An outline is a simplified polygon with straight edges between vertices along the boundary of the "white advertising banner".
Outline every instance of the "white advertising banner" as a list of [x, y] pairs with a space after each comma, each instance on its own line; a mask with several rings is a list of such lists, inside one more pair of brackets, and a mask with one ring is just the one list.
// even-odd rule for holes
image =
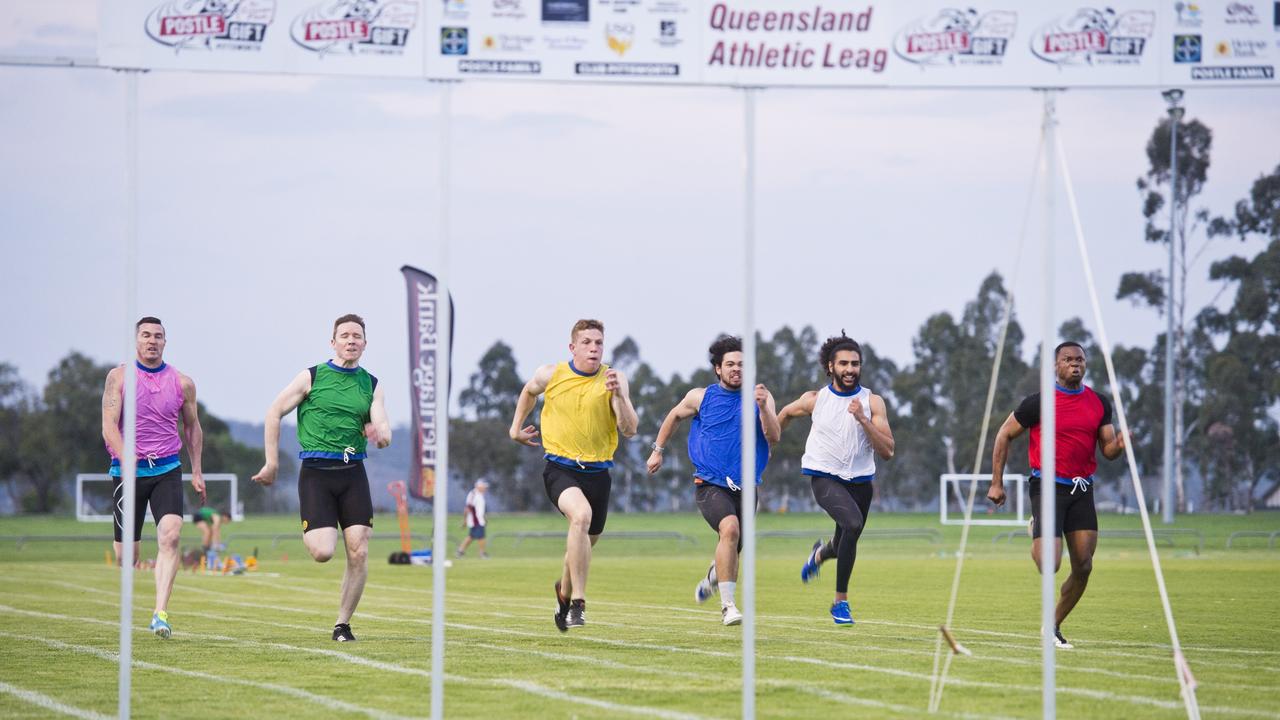
[[904, 87], [1131, 87], [1279, 85], [1274, 72], [1280, 60], [1280, 0], [1193, 2], [1186, 0], [1125, 0], [1109, 4], [1064, 0], [996, 0], [960, 4], [943, 0], [429, 0], [101, 0], [100, 62], [112, 67], [415, 77], [773, 86]]

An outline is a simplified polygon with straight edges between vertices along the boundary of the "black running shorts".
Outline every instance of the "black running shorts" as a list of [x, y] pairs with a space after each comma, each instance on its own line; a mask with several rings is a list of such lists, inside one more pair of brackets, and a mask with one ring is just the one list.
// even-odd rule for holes
[[[148, 503], [150, 503], [151, 513], [157, 524], [165, 515], [176, 514], [181, 520], [183, 513], [183, 499], [182, 472], [180, 467], [160, 475], [136, 478], [133, 541], [140, 541]], [[122, 543], [123, 533], [123, 484], [121, 478], [113, 478], [113, 496], [114, 540]]]
[[591, 507], [592, 519], [587, 533], [593, 536], [602, 534], [607, 519], [612, 480], [608, 469], [592, 472], [583, 472], [552, 461], [548, 460], [543, 474], [546, 493], [553, 505], [559, 510], [559, 498], [564, 491], [572, 487], [580, 489]]
[[[740, 524], [741, 520], [742, 497], [740, 491], [732, 491], [727, 488], [704, 482], [696, 484], [695, 497], [697, 506], [710, 527], [718, 533], [721, 521], [730, 515], [738, 517]], [[760, 495], [757, 491], [756, 498], [757, 510], [760, 503]], [[741, 551], [742, 543], [740, 532], [738, 550]]]
[[[1098, 523], [1092, 488], [1087, 490], [1077, 489], [1072, 493], [1074, 486], [1054, 482], [1056, 491], [1055, 500], [1055, 527], [1058, 536], [1081, 530], [1098, 531]], [[1032, 482], [1029, 491], [1033, 519], [1032, 528], [1033, 538], [1041, 537], [1040, 526], [1040, 482]]]
[[373, 511], [368, 479], [363, 463], [357, 462], [351, 464], [322, 467], [303, 465], [299, 472], [298, 489], [303, 533], [317, 528], [330, 527], [346, 528], [353, 526], [372, 526]]

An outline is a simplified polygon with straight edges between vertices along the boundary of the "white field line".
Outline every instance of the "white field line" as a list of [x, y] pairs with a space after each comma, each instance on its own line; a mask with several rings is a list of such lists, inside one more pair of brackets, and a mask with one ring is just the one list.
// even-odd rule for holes
[[[447, 679], [454, 682], [501, 686], [546, 698], [586, 705], [611, 711], [672, 720], [709, 720], [702, 716], [652, 707], [620, 704], [562, 692], [525, 681], [503, 678], [474, 679], [450, 674]], [[259, 642], [216, 635], [187, 632], [184, 636], [198, 639], [225, 640], [242, 646], [271, 648], [305, 652], [342, 658], [346, 661], [377, 668], [381, 670], [430, 678], [430, 673], [425, 670], [376, 661], [345, 653], [292, 646], [280, 643]], [[226, 678], [134, 660], [133, 667], [171, 672], [204, 679], [229, 682], [302, 695], [312, 696], [302, 690], [245, 680]], [[117, 623], [79, 616], [63, 615], [26, 610], [0, 605], [0, 611], [43, 618], [102, 625], [119, 626]], [[118, 654], [86, 646], [75, 646], [55, 640], [14, 635], [0, 631], [0, 635], [36, 640], [67, 649], [85, 651], [118, 662]], [[382, 718], [396, 718], [397, 716], [349, 705], [346, 709]], [[134, 628], [135, 632], [149, 632], [148, 628]], [[336, 700], [326, 699], [334, 703], [346, 704]]]
[[[787, 615], [766, 615], [761, 617], [800, 623], [789, 627], [834, 636], [849, 636], [849, 629], [814, 628], [812, 618]], [[1086, 672], [1144, 681], [1170, 682], [1169, 678], [1124, 673], [1100, 668], [1077, 667], [1071, 668], [1064, 665], [1064, 670], [1071, 672]], [[602, 601], [592, 601], [598, 604], [641, 609], [682, 610], [712, 618], [717, 617], [713, 611], [691, 608]], [[1198, 660], [1195, 664], [1202, 667], [1219, 667], [1259, 671], [1280, 672], [1280, 668], [1213, 660]], [[1163, 662], [1166, 658], [1162, 655], [1148, 655], [1090, 648], [1084, 655], [1094, 656], [1101, 655], [1145, 660], [1151, 662]], [[331, 598], [334, 593], [291, 585], [258, 581], [258, 584], [288, 592], [302, 592]], [[909, 623], [859, 620], [859, 624], [865, 624], [937, 632], [932, 626]], [[1007, 642], [991, 642], [979, 640], [968, 640], [969, 645], [990, 645], [1006, 650], [1033, 652], [1038, 651], [1038, 644], [1025, 647], [1013, 647]], [[419, 618], [397, 618], [361, 612], [361, 618], [392, 622], [430, 623]], [[1215, 687], [1265, 691], [1272, 689], [1272, 685], [1261, 685], [1214, 683]], [[1039, 667], [1037, 661], [1002, 655], [987, 656], [1003, 662]], [[1024, 634], [970, 629], [965, 632], [1002, 637], [1024, 639]], [[876, 650], [898, 654], [929, 653], [922, 651], [874, 647], [858, 644], [857, 649]], [[221, 597], [239, 597], [238, 595], [201, 588], [183, 587], [196, 593]], [[469, 603], [491, 604], [491, 599], [458, 592], [459, 599]], [[82, 590], [114, 596], [114, 593], [58, 581], [42, 581]], [[261, 604], [230, 600], [215, 602], [259, 609]], [[315, 612], [299, 608], [276, 607], [275, 610], [311, 615]], [[881, 635], [879, 636], [910, 641], [914, 638], [900, 634]], [[395, 586], [379, 585], [378, 589], [406, 590]], [[594, 626], [619, 626], [594, 621]], [[714, 637], [719, 635], [694, 631], [694, 633]], [[762, 635], [762, 640], [773, 639]]]
[[111, 720], [112, 716], [68, 705], [50, 697], [37, 692], [25, 689], [0, 681], [0, 693], [6, 693], [32, 705], [57, 713], [87, 720]]
[[[775, 687], [782, 687], [813, 695], [825, 699], [846, 704], [856, 705], [894, 712], [913, 718], [919, 718], [922, 712], [919, 708], [861, 698], [809, 684], [796, 681], [764, 680], [760, 684]], [[961, 712], [938, 711], [937, 715], [954, 717], [963, 720], [1015, 720], [1004, 716], [977, 714]]]
[[[278, 693], [317, 704], [330, 710], [357, 713], [384, 720], [397, 720], [400, 716], [318, 695], [293, 687], [217, 675], [138, 660], [133, 660], [132, 666], [139, 669], [158, 671], [218, 683], [236, 685]], [[93, 656], [112, 663], [118, 663], [120, 659], [118, 653], [90, 646], [72, 644], [53, 639], [0, 631], [0, 636], [30, 642], [39, 642], [55, 649]]]

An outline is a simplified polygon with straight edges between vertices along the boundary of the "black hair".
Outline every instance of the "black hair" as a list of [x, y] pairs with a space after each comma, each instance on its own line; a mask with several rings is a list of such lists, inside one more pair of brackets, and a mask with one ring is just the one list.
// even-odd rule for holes
[[163, 325], [162, 321], [158, 318], [153, 316], [145, 316], [140, 319], [135, 325], [135, 329], [139, 328], [143, 324], [152, 324]]
[[1080, 343], [1073, 341], [1065, 341], [1056, 346], [1054, 353], [1055, 362], [1060, 353], [1064, 348], [1073, 347], [1079, 348], [1084, 353], [1085, 351], [1083, 347]]
[[713, 368], [718, 368], [722, 364], [724, 355], [730, 352], [742, 352], [742, 343], [740, 338], [728, 335], [722, 335], [710, 345], [708, 350]]
[[830, 364], [837, 352], [846, 350], [857, 352], [860, 361], [863, 355], [860, 345], [854, 340], [848, 337], [842, 328], [841, 334], [827, 339], [820, 348], [820, 363], [825, 373], [830, 376]]

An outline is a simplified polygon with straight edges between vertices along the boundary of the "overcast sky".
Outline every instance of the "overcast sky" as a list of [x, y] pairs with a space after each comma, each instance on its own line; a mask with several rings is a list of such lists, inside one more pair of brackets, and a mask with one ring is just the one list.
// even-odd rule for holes
[[[170, 334], [167, 359], [195, 379], [203, 402], [218, 416], [257, 421], [274, 395], [299, 369], [326, 359], [332, 319], [347, 311], [366, 316], [370, 341], [364, 364], [384, 381], [393, 422], [409, 420], [405, 295], [400, 265], [439, 266], [440, 86], [417, 81], [152, 72], [139, 78], [140, 215], [138, 312], [163, 317]], [[600, 317], [610, 346], [630, 334], [659, 372], [686, 374], [704, 362], [706, 346], [718, 331], [741, 328], [743, 205], [743, 93], [717, 88], [571, 86], [479, 82], [455, 86], [453, 101], [451, 277], [458, 316], [455, 378], [464, 383], [483, 351], [499, 338], [513, 345], [522, 373], [566, 356], [568, 328], [579, 317]], [[1039, 135], [1042, 99], [1030, 91], [767, 90], [758, 100], [758, 328], [813, 325], [821, 335], [847, 330], [902, 365], [912, 362], [912, 339], [929, 314], [960, 311], [990, 270], [1010, 275]], [[128, 357], [133, 319], [125, 314], [124, 79], [114, 72], [92, 69], [0, 67], [0, 232], [6, 273], [0, 296], [15, 332], [0, 354], [37, 388], [58, 359], [75, 349], [102, 361]], [[1165, 250], [1144, 243], [1136, 179], [1146, 170], [1145, 143], [1166, 107], [1157, 90], [1069, 91], [1058, 98], [1061, 128], [1112, 342], [1149, 346], [1164, 322], [1152, 312], [1112, 300], [1121, 273], [1165, 267]], [[1187, 92], [1188, 115], [1214, 129], [1212, 165], [1201, 203], [1222, 215], [1280, 160], [1280, 90], [1197, 90]], [[92, 1], [9, 0], [0, 12], [0, 57], [94, 56], [96, 8]], [[1068, 217], [1059, 213], [1056, 317], [1082, 316], [1093, 326]], [[1019, 316], [1032, 342], [1039, 340], [1041, 247], [1038, 221], [1018, 280]], [[1220, 291], [1205, 278], [1212, 258], [1261, 248], [1220, 239], [1194, 265], [1190, 306], [1197, 309]]]

